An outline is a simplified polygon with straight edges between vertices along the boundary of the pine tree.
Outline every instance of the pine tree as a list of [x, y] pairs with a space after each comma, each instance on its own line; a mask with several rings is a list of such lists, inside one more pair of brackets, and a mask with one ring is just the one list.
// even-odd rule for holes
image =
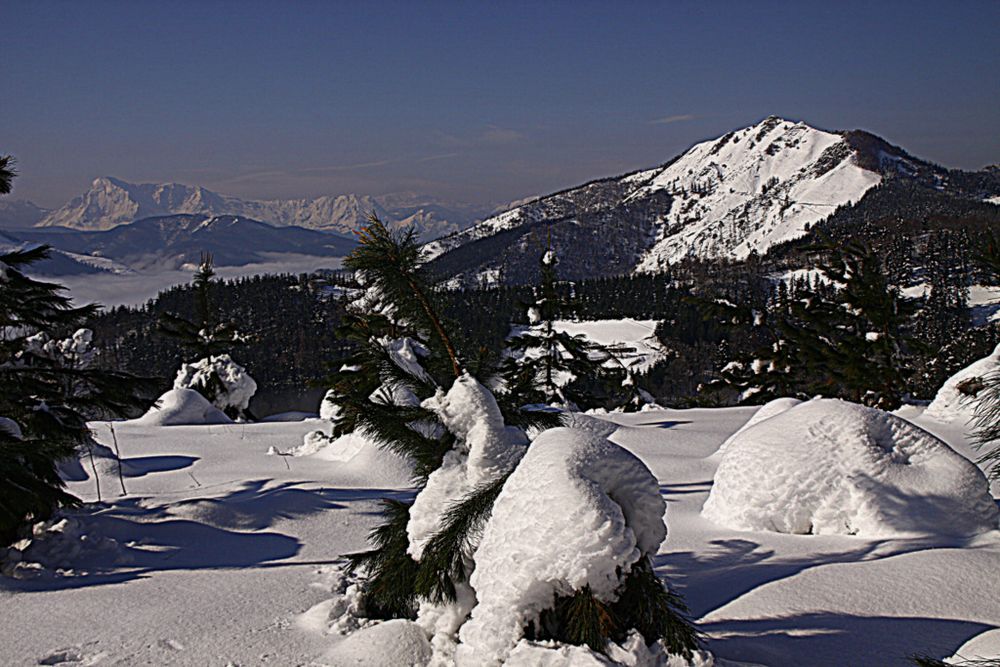
[[912, 307], [902, 299], [898, 288], [889, 282], [879, 259], [865, 243], [854, 241], [841, 245], [829, 243], [815, 247], [828, 255], [818, 266], [824, 280], [798, 289], [784, 304], [776, 303], [760, 311], [727, 303], [723, 309], [737, 326], [762, 325], [769, 339], [753, 353], [734, 360], [723, 369], [719, 383], [739, 389], [744, 400], [752, 402], [783, 396], [809, 396], [820, 394], [887, 409], [898, 407], [907, 391], [914, 343], [906, 329]]
[[611, 357], [611, 351], [588, 340], [582, 335], [573, 335], [556, 329], [555, 324], [563, 309], [569, 305], [559, 292], [556, 272], [557, 258], [550, 248], [540, 258], [540, 282], [535, 291], [534, 300], [528, 307], [529, 328], [510, 337], [506, 342], [508, 354], [499, 370], [511, 401], [521, 405], [532, 404], [555, 404], [584, 409], [596, 407], [591, 394], [595, 388], [608, 388], [610, 375], [603, 366]]
[[[13, 541], [21, 524], [47, 518], [56, 507], [76, 504], [80, 501], [66, 491], [56, 467], [59, 460], [76, 455], [78, 450], [92, 442], [86, 420], [111, 416], [125, 416], [143, 405], [142, 397], [152, 389], [149, 382], [121, 372], [92, 368], [75, 354], [60, 353], [60, 338], [73, 333], [99, 306], [74, 307], [57, 284], [34, 280], [23, 273], [25, 268], [49, 255], [47, 246], [0, 255], [0, 386], [0, 457], [4, 470], [0, 487], [0, 545]], [[77, 341], [70, 339], [67, 348]]]
[[[344, 263], [357, 273], [365, 293], [352, 307], [344, 331], [356, 344], [356, 351], [334, 376], [330, 399], [337, 407], [334, 436], [356, 431], [413, 462], [419, 501], [425, 486], [449, 454], [451, 467], [457, 463], [455, 447], [461, 439], [429, 405], [441, 405], [442, 388], [453, 386], [479, 387], [481, 399], [490, 400], [487, 390], [466, 373], [462, 355], [442, 318], [435, 293], [421, 272], [419, 251], [413, 230], [392, 233], [374, 216], [360, 234], [361, 245]], [[351, 568], [364, 574], [362, 594], [366, 615], [384, 618], [414, 618], [421, 600], [434, 605], [457, 601], [460, 588], [470, 590], [468, 581], [476, 542], [509, 475], [511, 470], [498, 472], [439, 510], [439, 526], [424, 544], [418, 561], [410, 555], [409, 526], [413, 505], [393, 499], [383, 502], [383, 523], [371, 532], [372, 549], [348, 556]], [[665, 589], [648, 562], [634, 566], [616, 607], [599, 602], [586, 590], [580, 591], [576, 605], [555, 602], [550, 617], [556, 627], [568, 629], [557, 638], [590, 645], [603, 652], [608, 640], [620, 639], [629, 628], [639, 628], [648, 642], [663, 638], [674, 652], [689, 655], [695, 644], [695, 632], [679, 613], [680, 600]], [[506, 400], [497, 401], [505, 423], [543, 427], [554, 425], [551, 413], [522, 411]], [[595, 609], [603, 610], [611, 621], [593, 627], [591, 620]]]
[[227, 352], [243, 341], [237, 332], [235, 323], [218, 319], [211, 297], [212, 279], [215, 275], [212, 254], [204, 253], [193, 279], [195, 310], [195, 319], [187, 319], [173, 313], [162, 313], [160, 320], [159, 327], [162, 334], [177, 341], [191, 354], [196, 358], [205, 358]]
[[898, 408], [906, 392], [910, 366], [909, 359], [912, 343], [905, 329], [911, 310], [910, 305], [903, 300], [897, 287], [889, 283], [878, 256], [863, 242], [853, 241], [840, 246], [828, 245], [824, 247], [831, 257], [819, 267], [826, 280], [837, 288], [830, 297], [820, 293], [792, 302], [790, 317], [781, 322], [782, 335], [798, 351], [800, 383], [806, 393], [838, 397], [884, 409]]

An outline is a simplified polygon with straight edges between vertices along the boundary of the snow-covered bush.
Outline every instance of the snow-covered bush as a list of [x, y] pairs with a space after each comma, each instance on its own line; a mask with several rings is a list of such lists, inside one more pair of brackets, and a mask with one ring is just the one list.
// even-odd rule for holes
[[982, 471], [934, 436], [903, 419], [883, 411], [835, 399], [816, 399], [798, 404], [788, 401], [771, 409], [772, 415], [740, 431], [728, 442], [702, 513], [706, 518], [732, 528], [802, 534], [848, 534], [882, 536], [907, 533], [970, 534], [996, 529], [998, 513]]
[[[610, 639], [625, 642], [635, 627], [648, 637], [664, 636], [663, 629], [643, 626], [652, 619], [637, 619], [628, 594], [631, 577], [641, 571], [652, 574], [648, 559], [656, 553], [667, 532], [663, 518], [665, 507], [656, 478], [637, 457], [595, 433], [559, 427], [543, 432], [532, 444], [499, 493], [473, 559], [475, 568], [470, 579], [476, 602], [469, 620], [461, 626], [456, 656], [459, 665], [502, 665], [515, 647], [532, 639], [566, 639], [557, 610], [559, 600], [579, 600], [592, 596], [589, 604], [599, 605], [620, 630]], [[535, 644], [532, 652], [537, 665], [547, 652], [551, 658], [559, 649]]]
[[924, 415], [941, 422], [968, 425], [974, 418], [977, 403], [977, 399], [986, 387], [988, 379], [1000, 371], [1000, 345], [993, 352], [993, 353], [970, 364], [947, 379], [925, 411]]
[[231, 423], [232, 421], [227, 415], [210, 403], [198, 392], [192, 389], [183, 388], [171, 389], [162, 395], [154, 406], [141, 417], [133, 421], [138, 424], [166, 426], [177, 425], [198, 425]]
[[257, 384], [244, 368], [232, 360], [228, 354], [221, 354], [202, 359], [196, 362], [182, 364], [174, 380], [173, 389], [191, 389], [197, 391], [220, 410], [233, 417], [241, 415], [247, 410], [249, 403], [257, 388]]

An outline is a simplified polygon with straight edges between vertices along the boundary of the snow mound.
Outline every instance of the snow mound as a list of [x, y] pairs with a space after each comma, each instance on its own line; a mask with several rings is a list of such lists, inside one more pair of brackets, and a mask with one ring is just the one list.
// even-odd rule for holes
[[[945, 663], [956, 665], [969, 665], [969, 661], [984, 660], [997, 660], [1000, 656], [1000, 628], [995, 628], [981, 633], [973, 637], [960, 647], [953, 656], [945, 659]], [[969, 667], [975, 667], [974, 663]]]
[[752, 415], [748, 422], [744, 425], [725, 441], [721, 445], [717, 453], [720, 455], [726, 451], [732, 442], [748, 429], [763, 421], [783, 412], [803, 402], [797, 398], [786, 397], [773, 400], [761, 406], [759, 410]]
[[940, 440], [900, 417], [875, 409], [835, 399], [816, 399], [798, 404], [785, 403], [786, 409], [746, 428], [732, 438], [721, 461], [702, 513], [706, 519], [739, 530], [754, 530], [801, 534], [850, 534], [881, 537], [909, 533], [969, 535], [997, 528], [997, 507], [989, 493], [987, 480], [979, 469]]
[[350, 635], [327, 651], [321, 661], [333, 667], [357, 666], [362, 667], [415, 667], [424, 665], [431, 659], [431, 647], [423, 630], [414, 622], [403, 619], [394, 619], [359, 630]]
[[75, 569], [96, 559], [115, 563], [119, 557], [119, 543], [112, 538], [103, 535], [81, 518], [67, 512], [59, 512], [50, 519], [32, 525], [30, 536], [16, 542], [4, 551], [0, 562], [0, 573], [13, 578], [22, 579], [69, 576], [77, 574]]
[[413, 467], [407, 460], [383, 448], [359, 432], [352, 432], [339, 437], [333, 438], [322, 431], [313, 431], [305, 435], [303, 443], [287, 452], [280, 452], [272, 447], [267, 454], [297, 457], [308, 457], [312, 460], [337, 463], [338, 472], [363, 478], [373, 485], [386, 485], [391, 487], [408, 486], [413, 478]]
[[1000, 344], [992, 354], [976, 361], [948, 378], [924, 413], [925, 416], [946, 423], [968, 424], [973, 418], [976, 404], [976, 398], [985, 386], [984, 379], [1000, 371]]
[[174, 380], [174, 389], [201, 389], [215, 386], [213, 375], [221, 382], [221, 386], [212, 400], [213, 404], [221, 410], [232, 408], [239, 412], [246, 410], [257, 388], [257, 384], [244, 368], [233, 361], [227, 354], [205, 358], [190, 364], [182, 364]]
[[141, 417], [131, 421], [136, 424], [166, 426], [179, 425], [196, 425], [232, 423], [232, 420], [195, 390], [183, 388], [175, 388], [165, 393], [158, 399], [157, 404], [152, 407]]
[[710, 653], [701, 650], [695, 651], [690, 662], [679, 656], [669, 656], [664, 662], [664, 656], [657, 646], [648, 647], [639, 633], [633, 632], [621, 646], [609, 641], [607, 657], [582, 646], [559, 645], [554, 642], [538, 642], [522, 639], [504, 663], [504, 667], [611, 667], [616, 666], [639, 667], [714, 667], [716, 663]]
[[[475, 568], [470, 580], [478, 601], [460, 632], [456, 656], [457, 664], [501, 665], [522, 638], [525, 625], [553, 604], [555, 595], [567, 595], [588, 585], [599, 599], [613, 600], [625, 574], [642, 556], [655, 553], [666, 535], [664, 520], [665, 505], [655, 477], [637, 457], [596, 433], [566, 428], [554, 428], [539, 434], [503, 487], [474, 556]], [[532, 657], [532, 664], [543, 664]]]

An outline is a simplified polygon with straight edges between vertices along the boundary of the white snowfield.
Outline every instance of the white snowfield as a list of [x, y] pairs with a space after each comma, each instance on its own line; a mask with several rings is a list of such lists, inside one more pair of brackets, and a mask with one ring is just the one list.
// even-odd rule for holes
[[940, 422], [951, 423], [971, 428], [975, 415], [976, 401], [985, 387], [985, 380], [995, 377], [1000, 370], [1000, 345], [990, 355], [976, 361], [947, 379], [925, 412], [926, 416], [931, 417]]
[[[340, 573], [342, 555], [367, 548], [367, 533], [378, 521], [378, 497], [412, 498], [407, 473], [363, 444], [347, 442], [303, 456], [266, 456], [298, 448], [307, 433], [331, 428], [326, 420], [165, 427], [134, 422], [114, 424], [128, 494], [123, 496], [115, 466], [99, 465], [103, 501], [67, 514], [75, 521], [43, 528], [37, 547], [22, 545], [37, 577], [23, 580], [0, 577], [0, 660], [3, 664], [244, 666], [271, 665], [419, 665], [431, 650], [407, 622], [345, 635], [359, 625], [341, 622], [352, 595]], [[656, 570], [683, 594], [719, 665], [902, 667], [908, 654], [923, 652], [942, 658], [973, 647], [972, 657], [998, 648], [987, 633], [1000, 625], [1000, 542], [1000, 530], [964, 537], [931, 532], [902, 536], [798, 535], [728, 528], [700, 516], [720, 464], [719, 446], [754, 414], [754, 408], [655, 411], [575, 420], [631, 452], [652, 471], [666, 505], [667, 536], [653, 560]], [[901, 413], [944, 440], [966, 458], [975, 458], [958, 426], [926, 419], [909, 407]], [[599, 664], [579, 650], [546, 651], [543, 663], [527, 644], [510, 653], [523, 664]], [[85, 456], [69, 488], [88, 502], [98, 499], [89, 461]], [[523, 510], [524, 538], [545, 519], [541, 507]], [[108, 423], [92, 424], [99, 443], [114, 448]], [[540, 469], [524, 468], [525, 478], [543, 474]], [[364, 636], [379, 628], [380, 640]]]

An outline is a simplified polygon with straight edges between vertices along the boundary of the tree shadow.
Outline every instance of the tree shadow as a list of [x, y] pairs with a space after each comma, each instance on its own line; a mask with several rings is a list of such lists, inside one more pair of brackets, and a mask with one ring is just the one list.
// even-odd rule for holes
[[135, 457], [122, 459], [122, 474], [126, 477], [141, 477], [153, 473], [176, 471], [192, 466], [199, 458], [194, 456], [174, 455], [164, 455], [162, 456], [155, 456]]
[[[921, 538], [874, 540], [858, 540], [855, 546], [850, 544], [851, 538], [845, 538], [846, 546], [843, 550], [804, 554], [791, 557], [777, 557], [775, 551], [749, 538], [716, 539], [709, 542], [706, 550], [664, 552], [654, 557], [654, 565], [658, 573], [670, 583], [671, 587], [683, 593], [693, 618], [702, 617], [761, 586], [793, 576], [812, 568], [830, 564], [870, 561], [932, 548], [957, 547], [966, 546], [967, 539], [946, 540], [938, 536]], [[788, 536], [792, 539], [810, 540], [816, 536]]]
[[720, 657], [769, 665], [797, 665], [806, 664], [816, 667], [872, 667], [913, 666], [906, 658], [910, 655], [920, 653], [942, 658], [949, 656], [970, 638], [993, 627], [985, 623], [937, 618], [869, 616], [837, 613], [817, 612], [766, 618], [731, 620], [702, 624], [698, 627], [711, 636], [710, 649]]
[[692, 422], [689, 420], [661, 420], [657, 421], [647, 422], [635, 424], [636, 427], [655, 427], [665, 429], [669, 429], [679, 425], [688, 424]]
[[[85, 547], [67, 561], [64, 549], [47, 549], [44, 543], [39, 543], [37, 553], [28, 551], [28, 558], [45, 566], [45, 575], [34, 579], [20, 580], [0, 578], [0, 590], [19, 591], [49, 591], [128, 582], [163, 571], [258, 568], [300, 565], [298, 561], [288, 561], [300, 552], [302, 545], [295, 537], [273, 530], [272, 525], [284, 519], [297, 519], [330, 510], [343, 509], [353, 502], [366, 502], [387, 497], [405, 498], [413, 492], [375, 489], [303, 488], [291, 482], [265, 489], [267, 480], [251, 480], [224, 496], [186, 500], [166, 505], [149, 506], [149, 498], [123, 498], [93, 510], [93, 506], [66, 513], [80, 523], [80, 534], [91, 547]], [[339, 556], [332, 553], [330, 563], [339, 562]]]

